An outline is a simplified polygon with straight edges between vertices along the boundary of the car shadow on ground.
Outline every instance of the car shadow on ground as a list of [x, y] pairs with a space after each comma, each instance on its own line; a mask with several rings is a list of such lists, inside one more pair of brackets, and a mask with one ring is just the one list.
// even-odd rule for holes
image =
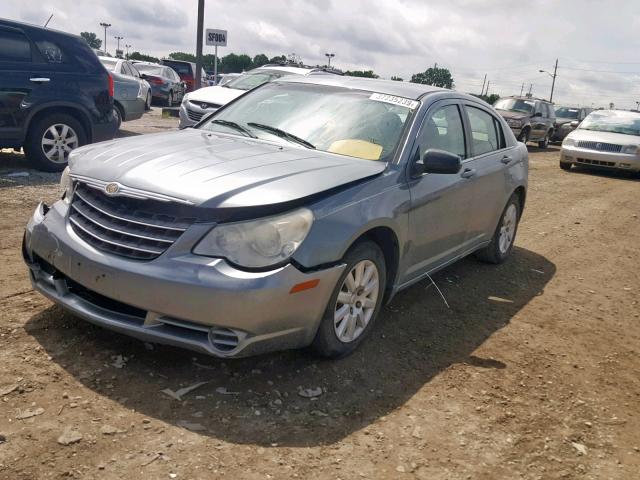
[[[509, 369], [510, 365], [502, 358], [481, 358], [473, 354], [492, 334], [501, 329], [533, 298], [541, 294], [556, 270], [554, 264], [538, 254], [522, 248], [515, 248], [509, 261], [499, 266], [483, 264], [468, 258], [438, 273], [434, 278], [449, 303], [448, 309], [429, 281], [421, 282], [402, 292], [384, 309], [371, 335], [358, 351], [348, 358], [332, 361], [320, 359], [305, 351], [291, 351], [238, 360], [221, 360], [163, 346], [146, 347], [143, 343], [93, 326], [53, 306], [36, 314], [27, 322], [26, 329], [59, 365], [86, 387], [109, 399], [157, 420], [191, 429], [209, 437], [242, 444], [293, 446], [329, 445], [399, 408], [443, 370], [454, 364], [463, 363], [474, 369]], [[165, 388], [175, 390], [198, 382], [207, 382], [178, 401], [161, 392]], [[322, 394], [311, 400], [300, 395], [300, 389], [314, 389], [322, 386]], [[117, 414], [104, 412], [105, 420], [118, 422]]]
[[631, 172], [622, 170], [614, 170], [606, 168], [584, 167], [583, 166], [574, 164], [571, 169], [566, 173], [575, 174], [582, 174], [597, 177], [603, 177], [613, 179], [631, 181], [640, 181], [640, 173]]
[[541, 148], [537, 146], [532, 142], [526, 144], [529, 153], [545, 153], [560, 152], [561, 148], [561, 145], [559, 145], [549, 144], [547, 148]]
[[0, 153], [0, 188], [9, 188], [19, 186], [53, 185], [59, 183], [60, 177], [60, 172], [44, 172], [33, 169], [29, 163], [27, 158], [22, 152], [18, 152], [8, 149], [3, 149]]

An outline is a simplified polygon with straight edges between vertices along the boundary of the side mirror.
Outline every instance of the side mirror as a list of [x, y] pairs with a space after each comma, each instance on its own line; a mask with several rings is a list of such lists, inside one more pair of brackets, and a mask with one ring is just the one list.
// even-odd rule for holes
[[411, 174], [414, 177], [418, 176], [424, 173], [443, 174], [457, 174], [461, 168], [461, 160], [460, 156], [442, 150], [434, 149], [428, 149], [425, 153], [420, 161], [416, 161], [412, 167]]

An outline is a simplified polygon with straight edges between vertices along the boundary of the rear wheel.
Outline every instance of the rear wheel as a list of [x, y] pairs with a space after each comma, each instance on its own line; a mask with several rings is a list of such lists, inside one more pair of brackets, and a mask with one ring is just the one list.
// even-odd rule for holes
[[145, 110], [147, 110], [147, 111], [151, 109], [151, 94], [148, 90], [146, 97], [145, 106]]
[[24, 148], [25, 152], [30, 163], [37, 169], [52, 172], [63, 170], [67, 164], [69, 153], [76, 148], [87, 143], [87, 138], [84, 130], [80, 122], [70, 115], [62, 113], [54, 113], [43, 117], [30, 126]]
[[529, 137], [529, 133], [530, 133], [528, 128], [524, 128], [521, 132], [519, 136], [518, 135], [517, 140], [526, 144], [528, 141]]
[[545, 149], [548, 147], [549, 141], [549, 137], [550, 135], [548, 131], [547, 133], [543, 139], [544, 140], [539, 141], [538, 144], [539, 148], [544, 149]]
[[320, 355], [330, 358], [339, 358], [351, 354], [369, 334], [381, 307], [386, 281], [386, 268], [383, 253], [377, 245], [369, 240], [357, 244], [348, 251], [344, 258], [346, 268], [338, 281], [328, 304], [311, 347]]
[[172, 107], [174, 103], [173, 92], [174, 91], [170, 91], [167, 98], [166, 102], [166, 106], [168, 107]]
[[520, 204], [518, 196], [514, 193], [510, 198], [504, 209], [498, 225], [495, 231], [491, 241], [486, 247], [476, 252], [476, 257], [481, 260], [490, 263], [498, 264], [504, 262], [508, 257], [512, 250], [520, 217]]

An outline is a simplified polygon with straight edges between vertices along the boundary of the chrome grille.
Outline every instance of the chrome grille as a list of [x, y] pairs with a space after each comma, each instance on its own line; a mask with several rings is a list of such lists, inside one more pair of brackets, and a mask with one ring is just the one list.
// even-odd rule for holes
[[589, 159], [577, 158], [577, 162], [585, 164], [602, 166], [613, 167], [615, 166], [615, 162], [602, 161]]
[[193, 121], [198, 122], [199, 122], [204, 114], [204, 112], [197, 112], [187, 107], [186, 110], [188, 118]]
[[622, 147], [621, 145], [614, 144], [601, 142], [591, 141], [578, 141], [577, 147], [581, 148], [607, 152], [617, 153], [621, 151]]
[[180, 217], [167, 214], [167, 203], [153, 200], [140, 200], [121, 197], [112, 198], [98, 190], [82, 183], [78, 183], [72, 200], [69, 221], [76, 234], [96, 249], [117, 255], [138, 260], [150, 260], [156, 258], [169, 248], [196, 219], [188, 217]]

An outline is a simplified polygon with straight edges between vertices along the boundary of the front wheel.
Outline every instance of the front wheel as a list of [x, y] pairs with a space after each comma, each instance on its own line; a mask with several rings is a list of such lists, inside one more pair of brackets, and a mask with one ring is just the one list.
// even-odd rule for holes
[[174, 103], [173, 95], [173, 91], [170, 91], [168, 95], [168, 97], [166, 101], [166, 106], [168, 107], [172, 107]]
[[73, 117], [65, 113], [55, 113], [42, 117], [30, 126], [28, 131], [24, 149], [29, 162], [37, 169], [50, 172], [62, 171], [66, 167], [69, 154], [72, 150], [87, 143], [87, 138], [82, 124]]
[[383, 253], [377, 245], [369, 240], [357, 244], [348, 251], [344, 258], [346, 268], [338, 281], [328, 304], [311, 347], [319, 354], [328, 358], [339, 358], [351, 354], [369, 334], [381, 307], [386, 284], [386, 267]]
[[519, 221], [520, 217], [520, 204], [518, 196], [514, 193], [510, 198], [502, 213], [500, 220], [489, 245], [476, 252], [476, 257], [481, 260], [490, 263], [498, 264], [504, 262], [508, 257], [512, 251]]
[[524, 128], [521, 132], [517, 139], [519, 141], [526, 144], [528, 142], [529, 136], [529, 130], [528, 128]]

